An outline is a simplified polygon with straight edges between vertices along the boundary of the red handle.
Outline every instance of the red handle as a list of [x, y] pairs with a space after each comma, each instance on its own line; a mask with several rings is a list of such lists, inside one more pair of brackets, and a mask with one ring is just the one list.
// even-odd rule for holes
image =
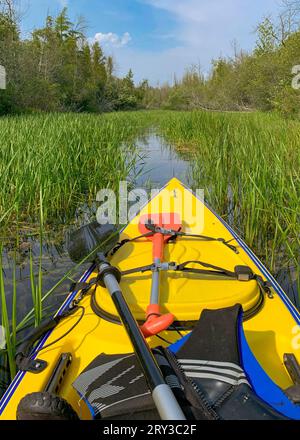
[[141, 329], [143, 333], [146, 338], [156, 335], [161, 332], [168, 329], [173, 323], [175, 319], [175, 317], [173, 314], [169, 313], [160, 316], [160, 308], [158, 304], [153, 304], [148, 306], [147, 311], [147, 317], [146, 322], [142, 325]]
[[159, 259], [161, 262], [163, 259], [164, 249], [164, 245], [165, 239], [164, 235], [160, 233], [156, 233], [153, 237], [153, 258], [154, 260]]

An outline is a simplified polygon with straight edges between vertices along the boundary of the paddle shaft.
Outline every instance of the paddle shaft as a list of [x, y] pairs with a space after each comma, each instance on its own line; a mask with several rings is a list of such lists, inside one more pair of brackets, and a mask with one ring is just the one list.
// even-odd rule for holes
[[160, 278], [160, 272], [158, 266], [163, 260], [164, 246], [164, 238], [163, 234], [159, 233], [155, 233], [152, 240], [153, 246], [153, 251], [152, 249], [153, 257], [153, 261], [155, 268], [152, 273], [152, 278], [151, 293], [150, 304], [159, 304], [159, 300]]
[[[107, 272], [103, 277], [103, 281], [110, 294], [135, 351], [150, 388], [155, 405], [162, 420], [184, 420], [186, 419], [170, 387], [166, 384], [159, 367], [140, 329], [125, 300], [116, 277], [111, 273]], [[100, 264], [100, 271], [111, 267], [106, 261]]]
[[150, 303], [151, 305], [156, 304], [154, 305], [159, 304], [159, 300], [160, 280], [160, 271], [158, 267], [157, 266], [161, 263], [160, 259], [155, 259], [154, 262], [155, 269], [152, 271], [152, 275], [151, 292]]

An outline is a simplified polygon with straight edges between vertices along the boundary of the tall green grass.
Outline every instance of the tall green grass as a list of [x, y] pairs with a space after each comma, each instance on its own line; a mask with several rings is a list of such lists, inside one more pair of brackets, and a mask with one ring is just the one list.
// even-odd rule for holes
[[1, 302], [0, 300], [1, 308], [1, 324], [5, 332], [6, 350], [8, 361], [10, 373], [10, 377], [13, 378], [16, 372], [15, 357], [15, 343], [14, 336], [16, 333], [16, 328], [11, 327], [15, 324], [10, 322], [9, 317], [9, 313], [7, 305], [7, 301], [4, 282], [4, 276], [2, 268], [2, 245], [0, 248], [0, 296]]
[[[32, 308], [17, 323], [18, 289], [16, 278], [16, 264], [13, 270], [12, 292], [5, 292], [3, 268], [0, 259], [0, 314], [7, 337], [6, 352], [8, 356], [11, 378], [16, 373], [14, 358], [19, 331], [31, 325], [38, 326], [45, 314], [45, 302], [65, 280], [72, 278], [79, 265], [69, 271], [46, 292], [43, 288], [43, 272], [42, 265], [44, 232], [47, 225], [54, 220], [66, 223], [73, 220], [75, 211], [81, 204], [94, 200], [98, 189], [109, 187], [117, 191], [120, 180], [124, 180], [134, 168], [136, 163], [135, 140], [153, 126], [180, 152], [189, 153], [193, 171], [194, 187], [205, 189], [206, 198], [210, 205], [241, 234], [246, 241], [259, 255], [272, 271], [288, 265], [299, 266], [300, 233], [299, 221], [300, 169], [300, 122], [284, 120], [274, 114], [230, 114], [199, 112], [139, 112], [104, 115], [41, 115], [6, 118], [0, 119], [0, 170], [2, 184], [0, 190], [0, 227], [4, 228], [13, 222], [18, 226], [21, 222], [38, 223], [40, 228], [36, 230], [40, 241], [39, 257], [29, 256], [30, 288], [28, 294], [32, 296]], [[11, 310], [7, 307], [7, 296], [12, 295]]]
[[216, 210], [240, 232], [248, 244], [259, 254], [272, 270], [276, 270], [283, 265], [299, 265], [300, 233], [299, 221], [300, 207], [299, 199], [300, 193], [300, 121], [285, 120], [274, 114], [250, 113], [252, 114], [195, 112], [166, 112], [160, 119], [160, 129], [167, 140], [175, 145], [178, 151], [189, 151], [192, 159], [194, 184], [197, 188], [204, 188], [207, 201]]
[[[93, 202], [99, 189], [109, 187], [117, 192], [120, 180], [125, 180], [136, 165], [135, 141], [151, 124], [151, 116], [141, 113], [133, 112], [102, 115], [50, 114], [0, 118], [0, 173], [1, 177], [0, 198], [0, 227], [3, 235], [9, 237], [13, 232], [18, 248], [18, 229], [20, 225], [34, 227], [39, 237], [39, 254], [36, 258], [30, 250], [29, 257], [29, 269], [30, 287], [27, 294], [32, 296], [32, 307], [21, 320], [17, 323], [18, 289], [15, 263], [12, 273], [12, 291], [5, 290], [4, 269], [0, 260], [0, 315], [6, 335], [6, 351], [11, 378], [15, 376], [16, 368], [14, 360], [19, 331], [30, 326], [38, 326], [45, 315], [45, 302], [65, 280], [72, 279], [73, 272], [78, 266], [70, 270], [48, 291], [43, 291], [43, 250], [44, 230], [51, 222], [68, 223], [73, 221], [76, 210], [81, 206]], [[8, 311], [7, 300], [11, 296], [12, 309]], [[9, 233], [10, 225], [15, 225], [16, 229]]]
[[[127, 154], [128, 150], [134, 153], [134, 139], [151, 123], [148, 117], [142, 113], [133, 112], [101, 115], [75, 114], [50, 114], [0, 118], [0, 173], [1, 177], [0, 200], [0, 225], [10, 224], [12, 220], [36, 220], [39, 215], [40, 188], [43, 195], [45, 220], [58, 219], [62, 221], [73, 220], [75, 210], [81, 203], [94, 199], [98, 190], [107, 187], [117, 189], [120, 180], [124, 180], [134, 166], [134, 154]], [[126, 142], [127, 148], [123, 148]]]

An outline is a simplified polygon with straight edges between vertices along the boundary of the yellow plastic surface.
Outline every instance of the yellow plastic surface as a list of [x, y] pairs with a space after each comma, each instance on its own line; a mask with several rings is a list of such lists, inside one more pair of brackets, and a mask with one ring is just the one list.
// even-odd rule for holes
[[[73, 361], [64, 381], [60, 395], [68, 401], [83, 419], [90, 418], [89, 412], [72, 387], [72, 383], [84, 368], [97, 356], [102, 353], [111, 354], [133, 352], [132, 346], [123, 327], [108, 322], [96, 316], [90, 308], [90, 299], [88, 295], [81, 304], [85, 307], [86, 312], [80, 324], [69, 335], [53, 346], [40, 352], [38, 358], [48, 361], [48, 366], [41, 374], [26, 373], [8, 404], [0, 419], [15, 419], [18, 403], [26, 394], [43, 390], [61, 353], [72, 352]], [[246, 311], [258, 302], [259, 292], [255, 281], [241, 282], [233, 280], [217, 279], [211, 276], [204, 276], [169, 272], [162, 274], [162, 281], [160, 298], [163, 312], [171, 311], [179, 321], [198, 320], [202, 310], [206, 308], [217, 309], [240, 303]], [[292, 344], [296, 322], [279, 296], [274, 292], [274, 299], [266, 298], [265, 305], [255, 317], [244, 323], [245, 334], [250, 347], [260, 363], [272, 379], [282, 388], [287, 388], [292, 382], [283, 364], [283, 353], [294, 353], [300, 362], [299, 349]], [[176, 211], [184, 215], [183, 224], [183, 231], [229, 240], [233, 239], [231, 234], [212, 212], [193, 196], [189, 197], [183, 213], [180, 207], [184, 188], [177, 179], [172, 179], [160, 193], [139, 214]], [[183, 237], [177, 239], [175, 243], [167, 244], [165, 250], [165, 261], [173, 261], [180, 263], [189, 260], [200, 260], [233, 271], [236, 265], [249, 265], [256, 274], [261, 274], [258, 268], [236, 241], [231, 242], [238, 247], [238, 255], [220, 242], [209, 242]], [[132, 311], [138, 320], [143, 320], [150, 295], [151, 273], [127, 275], [122, 279], [121, 287]], [[121, 271], [152, 263], [151, 242], [145, 239], [126, 244], [110, 259]], [[77, 320], [80, 312], [60, 323], [47, 340], [47, 344], [64, 334]], [[106, 290], [100, 287], [97, 290], [97, 300], [106, 311], [118, 315]], [[123, 230], [121, 239], [139, 236], [138, 217]], [[175, 332], [165, 332], [161, 335], [168, 340], [175, 342], [179, 337]], [[149, 341], [152, 347], [163, 344], [161, 340], [153, 336]], [[192, 215], [198, 210], [204, 214], [204, 225], [200, 220], [201, 214], [196, 222]], [[163, 201], [171, 194], [170, 205], [166, 208]]]

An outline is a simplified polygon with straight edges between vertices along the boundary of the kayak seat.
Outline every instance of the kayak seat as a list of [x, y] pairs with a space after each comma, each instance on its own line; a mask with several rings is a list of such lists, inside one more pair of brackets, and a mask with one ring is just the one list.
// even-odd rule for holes
[[[279, 386], [272, 380], [261, 366], [254, 355], [246, 339], [242, 323], [242, 315], [240, 310], [238, 317], [236, 315], [236, 322], [237, 334], [236, 347], [238, 347], [239, 358], [240, 365], [245, 372], [246, 378], [256, 395], [264, 402], [283, 416], [291, 419], [300, 420], [300, 405], [295, 404]], [[181, 348], [184, 347], [188, 340], [193, 336], [193, 332], [192, 332], [168, 348], [177, 356], [181, 356], [180, 353]], [[228, 343], [224, 342], [224, 348], [228, 347]], [[209, 311], [210, 314], [217, 316], [213, 311]], [[218, 344], [218, 349], [222, 350], [222, 348]]]
[[274, 420], [287, 418], [258, 396], [250, 383], [242, 362], [240, 349], [239, 332], [242, 310], [240, 304], [235, 306], [217, 310], [204, 310], [196, 327], [187, 337], [168, 348], [175, 356], [181, 368], [211, 412], [221, 419], [230, 420]]
[[[267, 420], [286, 419], [287, 417], [273, 408], [255, 392], [242, 365], [239, 347], [239, 319], [242, 310], [240, 304], [224, 309], [203, 311], [200, 319], [194, 330], [189, 335], [167, 349], [161, 348], [154, 349], [153, 352], [165, 378], [186, 415], [187, 419], [206, 420], [216, 419], [235, 420], [241, 419], [256, 420]], [[80, 396], [88, 404], [94, 419], [142, 419], [159, 419], [150, 392], [136, 356], [132, 353], [124, 355], [111, 355], [101, 354], [83, 371], [73, 384]]]

